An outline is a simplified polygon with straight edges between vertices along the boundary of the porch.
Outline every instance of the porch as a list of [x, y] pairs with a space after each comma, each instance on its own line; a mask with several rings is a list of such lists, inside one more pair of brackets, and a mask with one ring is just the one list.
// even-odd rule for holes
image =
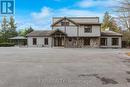
[[52, 47], [65, 47], [65, 43], [67, 35], [68, 34], [66, 34], [60, 30], [56, 30], [51, 33], [52, 41]]

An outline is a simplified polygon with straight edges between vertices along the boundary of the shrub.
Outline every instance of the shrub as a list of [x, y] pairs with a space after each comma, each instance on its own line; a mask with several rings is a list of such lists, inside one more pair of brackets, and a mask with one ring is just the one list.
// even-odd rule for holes
[[11, 47], [16, 45], [13, 43], [0, 43], [0, 47]]

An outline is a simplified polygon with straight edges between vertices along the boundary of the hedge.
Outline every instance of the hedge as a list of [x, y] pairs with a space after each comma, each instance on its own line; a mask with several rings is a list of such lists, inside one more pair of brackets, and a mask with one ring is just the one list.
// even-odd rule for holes
[[0, 43], [0, 47], [11, 47], [16, 45], [13, 43]]

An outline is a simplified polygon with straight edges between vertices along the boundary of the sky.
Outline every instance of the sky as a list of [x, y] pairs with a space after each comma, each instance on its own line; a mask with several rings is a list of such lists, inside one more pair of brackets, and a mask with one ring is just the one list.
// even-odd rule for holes
[[52, 24], [52, 17], [63, 17], [67, 16], [72, 17], [100, 17], [100, 23], [102, 20], [103, 16], [106, 11], [110, 11], [108, 12], [112, 13], [111, 8], [113, 6], [117, 3], [116, 2], [115, 0], [15, 0], [15, 14], [14, 14], [18, 29], [21, 29], [32, 26], [33, 29], [38, 30], [42, 30], [51, 29], [50, 25]]

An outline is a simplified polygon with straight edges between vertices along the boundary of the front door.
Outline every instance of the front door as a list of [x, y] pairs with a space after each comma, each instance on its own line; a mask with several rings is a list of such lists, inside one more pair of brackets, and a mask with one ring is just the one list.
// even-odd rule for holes
[[56, 38], [54, 38], [54, 46], [62, 46], [62, 38], [58, 37]]

